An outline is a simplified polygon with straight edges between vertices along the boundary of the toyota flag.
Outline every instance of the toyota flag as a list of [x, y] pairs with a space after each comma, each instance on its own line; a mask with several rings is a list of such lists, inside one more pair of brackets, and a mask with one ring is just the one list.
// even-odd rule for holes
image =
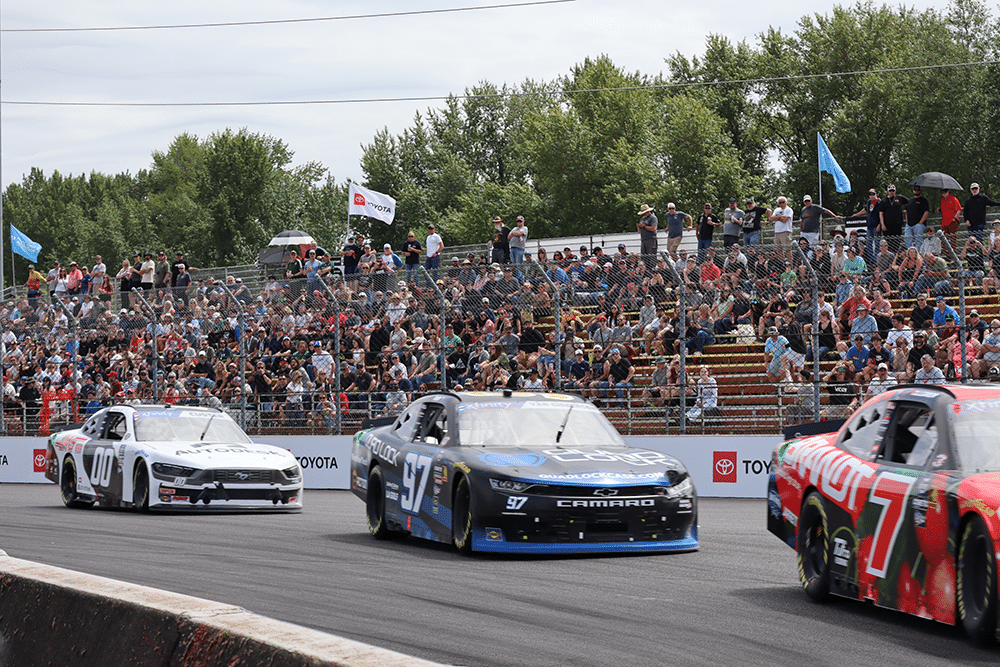
[[387, 195], [370, 190], [353, 183], [349, 183], [349, 198], [348, 215], [360, 215], [381, 220], [387, 224], [391, 225], [395, 216], [396, 200]]

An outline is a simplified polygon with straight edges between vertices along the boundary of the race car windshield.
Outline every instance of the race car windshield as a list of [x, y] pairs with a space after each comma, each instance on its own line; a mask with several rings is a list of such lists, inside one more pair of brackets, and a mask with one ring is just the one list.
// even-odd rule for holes
[[[500, 402], [467, 403], [458, 407], [459, 437], [462, 446], [521, 446], [554, 445], [569, 447], [576, 446], [626, 446], [624, 440], [598, 409], [587, 403], [576, 403], [566, 418], [570, 405], [565, 402], [547, 401]], [[556, 437], [564, 418], [566, 422], [557, 444]]]
[[957, 409], [953, 422], [955, 437], [955, 448], [962, 470], [968, 472], [1000, 471], [1000, 438], [997, 434], [997, 418], [1000, 413], [1000, 401], [977, 401], [954, 404]]
[[138, 441], [164, 441], [177, 442], [190, 441], [199, 442], [204, 432], [204, 442], [247, 443], [252, 442], [235, 422], [223, 414], [171, 412], [172, 413], [137, 413], [135, 421], [136, 437]]

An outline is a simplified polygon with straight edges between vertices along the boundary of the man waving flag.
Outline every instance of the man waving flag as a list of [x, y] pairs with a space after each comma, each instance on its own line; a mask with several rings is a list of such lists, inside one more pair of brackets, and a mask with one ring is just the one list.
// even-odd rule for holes
[[817, 132], [818, 144], [819, 170], [821, 173], [825, 171], [833, 176], [837, 193], [845, 193], [851, 191], [851, 185], [847, 176], [833, 156], [819, 132]]
[[349, 198], [348, 215], [360, 215], [381, 220], [387, 224], [391, 225], [394, 219], [396, 207], [396, 200], [387, 195], [370, 190], [354, 183], [349, 183]]

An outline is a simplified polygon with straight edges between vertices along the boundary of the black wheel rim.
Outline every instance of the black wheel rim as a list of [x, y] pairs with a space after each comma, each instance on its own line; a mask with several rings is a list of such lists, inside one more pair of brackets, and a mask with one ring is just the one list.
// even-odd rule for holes
[[455, 500], [454, 519], [459, 522], [458, 529], [454, 531], [456, 544], [461, 544], [466, 542], [469, 536], [470, 529], [469, 504], [469, 492], [467, 484], [463, 482], [458, 489]]
[[805, 551], [806, 561], [810, 569], [812, 574], [819, 574], [823, 569], [825, 561], [825, 544], [823, 526], [818, 520], [815, 525], [808, 531]]
[[76, 493], [76, 477], [74, 465], [68, 461], [64, 465], [62, 477], [62, 489], [64, 500], [68, 502], [74, 500]]

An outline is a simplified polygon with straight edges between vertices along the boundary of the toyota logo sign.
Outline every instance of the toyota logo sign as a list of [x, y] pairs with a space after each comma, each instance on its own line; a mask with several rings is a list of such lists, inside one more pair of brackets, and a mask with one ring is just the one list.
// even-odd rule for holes
[[33, 449], [33, 472], [40, 472], [44, 473], [46, 470], [46, 459], [47, 449]]
[[717, 451], [713, 453], [713, 483], [737, 483], [737, 478], [736, 462], [737, 460], [737, 452], [733, 451], [721, 452]]

